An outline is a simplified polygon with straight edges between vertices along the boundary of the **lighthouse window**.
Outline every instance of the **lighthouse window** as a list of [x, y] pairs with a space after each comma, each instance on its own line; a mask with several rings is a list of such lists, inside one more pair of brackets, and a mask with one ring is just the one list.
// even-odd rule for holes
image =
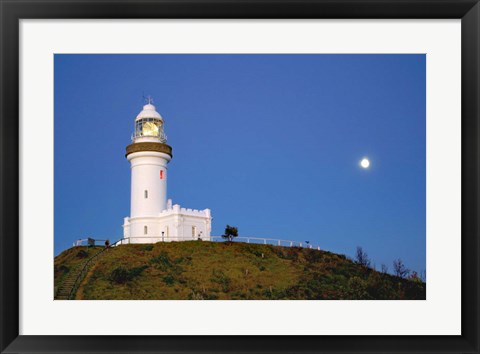
[[135, 136], [141, 136], [142, 128], [142, 123], [141, 121], [137, 121], [136, 123]]
[[148, 197], [148, 190], [145, 190], [144, 193], [144, 198], [147, 199]]
[[148, 227], [146, 226], [144, 226], [144, 234], [147, 235], [148, 233]]

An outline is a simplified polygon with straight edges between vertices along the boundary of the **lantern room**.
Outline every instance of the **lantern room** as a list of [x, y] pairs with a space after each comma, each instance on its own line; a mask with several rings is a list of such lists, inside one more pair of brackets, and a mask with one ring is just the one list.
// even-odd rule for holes
[[163, 143], [167, 143], [167, 139], [163, 127], [164, 122], [162, 117], [156, 110], [155, 106], [150, 103], [143, 106], [143, 110], [138, 114], [135, 120], [135, 124], [134, 133], [132, 137], [132, 141], [136, 142], [147, 141], [151, 141]]

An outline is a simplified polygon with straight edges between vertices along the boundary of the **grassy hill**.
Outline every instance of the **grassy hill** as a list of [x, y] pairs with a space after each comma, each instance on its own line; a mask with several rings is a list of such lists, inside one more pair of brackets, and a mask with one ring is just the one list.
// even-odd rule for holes
[[[182, 242], [159, 243], [150, 245], [123, 245], [109, 249], [100, 255], [81, 283], [75, 297], [79, 299], [267, 299], [426, 299], [426, 284], [417, 279], [404, 279], [363, 267], [341, 255], [310, 249], [239, 243], [190, 241]], [[74, 247], [65, 251], [56, 257], [54, 262], [55, 288], [60, 287], [65, 279], [101, 248]]]

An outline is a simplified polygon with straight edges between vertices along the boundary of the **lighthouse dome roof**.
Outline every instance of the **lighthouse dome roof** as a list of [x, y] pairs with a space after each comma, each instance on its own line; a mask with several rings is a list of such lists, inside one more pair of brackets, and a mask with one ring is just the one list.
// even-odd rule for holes
[[138, 120], [144, 118], [155, 118], [159, 119], [163, 121], [163, 119], [159, 113], [156, 110], [155, 106], [150, 103], [143, 106], [143, 110], [137, 115], [136, 120]]

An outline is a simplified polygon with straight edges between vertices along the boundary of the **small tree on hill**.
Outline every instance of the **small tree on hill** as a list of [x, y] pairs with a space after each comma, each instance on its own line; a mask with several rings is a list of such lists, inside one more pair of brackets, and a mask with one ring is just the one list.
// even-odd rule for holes
[[367, 253], [364, 251], [363, 251], [362, 247], [358, 246], [357, 245], [356, 256], [356, 262], [361, 265], [368, 268], [371, 264], [370, 260], [368, 257]]
[[238, 228], [233, 226], [227, 225], [226, 226], [225, 231], [223, 235], [221, 236], [231, 242], [232, 240], [233, 242], [233, 238], [238, 236]]
[[409, 274], [408, 279], [412, 281], [421, 283], [422, 281], [419, 275], [416, 271], [413, 271]]
[[406, 267], [400, 258], [396, 260], [395, 259], [393, 263], [394, 273], [395, 275], [402, 278], [406, 278], [410, 272]]
[[387, 266], [384, 264], [382, 264], [381, 267], [381, 271], [383, 274], [387, 274], [388, 272], [388, 266]]

